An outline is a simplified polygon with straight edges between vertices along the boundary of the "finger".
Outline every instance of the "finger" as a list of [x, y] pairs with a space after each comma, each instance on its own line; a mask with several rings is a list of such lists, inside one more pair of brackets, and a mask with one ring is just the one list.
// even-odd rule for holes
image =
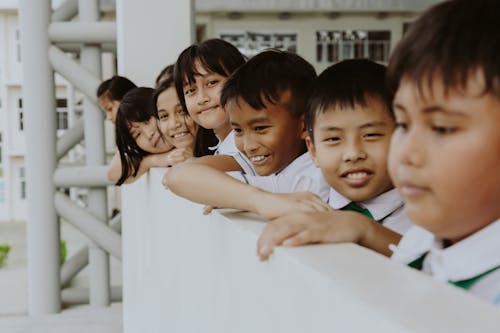
[[283, 241], [282, 245], [288, 247], [299, 246], [317, 242], [317, 240], [313, 238], [313, 234], [310, 229], [306, 229]]
[[275, 247], [280, 245], [284, 240], [293, 236], [299, 231], [296, 225], [292, 223], [288, 222], [280, 222], [276, 221], [272, 222], [265, 227], [259, 238], [257, 245], [257, 251], [259, 256], [262, 260], [266, 260], [272, 253]]
[[209, 205], [205, 206], [203, 208], [203, 215], [208, 215], [213, 211], [214, 207]]

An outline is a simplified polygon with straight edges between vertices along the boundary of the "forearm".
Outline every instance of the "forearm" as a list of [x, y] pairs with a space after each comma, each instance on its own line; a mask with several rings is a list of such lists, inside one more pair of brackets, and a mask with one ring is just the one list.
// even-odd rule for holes
[[113, 157], [108, 168], [107, 177], [108, 179], [114, 183], [116, 183], [119, 179], [121, 175], [122, 169], [122, 167], [119, 153], [117, 151]]
[[365, 222], [365, 226], [363, 234], [358, 243], [360, 245], [371, 249], [383, 255], [388, 257], [392, 255], [392, 251], [388, 248], [390, 244], [398, 244], [402, 236], [398, 233], [391, 230], [385, 227], [378, 222], [372, 220], [368, 222]]
[[216, 169], [220, 171], [226, 172], [235, 171], [242, 171], [241, 167], [233, 157], [228, 155], [216, 155], [212, 156], [205, 156], [190, 160], [189, 163], [194, 163], [206, 165]]
[[195, 202], [216, 207], [222, 207], [240, 209], [255, 212], [256, 210], [254, 203], [257, 201], [253, 198], [263, 195], [263, 191], [234, 179], [223, 172], [206, 165], [195, 163], [184, 163], [170, 168], [164, 177], [163, 182], [165, 186], [178, 195]]

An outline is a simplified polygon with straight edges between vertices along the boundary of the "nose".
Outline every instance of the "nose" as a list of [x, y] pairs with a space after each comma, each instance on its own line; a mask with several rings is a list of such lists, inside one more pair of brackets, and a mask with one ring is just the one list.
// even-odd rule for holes
[[209, 102], [210, 100], [210, 98], [205, 88], [204, 87], [200, 87], [197, 92], [197, 102], [199, 105], [203, 105]]
[[412, 166], [419, 167], [423, 165], [425, 161], [423, 149], [431, 144], [426, 142], [426, 136], [417, 128], [410, 128], [405, 135], [400, 135], [394, 136], [391, 142], [391, 150], [395, 152], [399, 155], [399, 162], [406, 165]]
[[168, 121], [167, 125], [168, 124], [169, 129], [173, 130], [179, 128], [182, 122], [181, 121], [182, 115], [181, 115], [176, 112], [172, 117], [169, 117]]
[[257, 141], [252, 137], [252, 135], [247, 134], [243, 136], [243, 147], [244, 151], [248, 154], [251, 154], [257, 150], [259, 146]]
[[153, 120], [149, 120], [151, 121], [148, 121], [145, 131], [146, 131], [146, 135], [150, 141], [153, 138], [158, 130], [156, 124], [157, 123]]
[[343, 154], [343, 158], [344, 162], [355, 162], [359, 160], [363, 160], [367, 158], [367, 155], [365, 151], [364, 146], [360, 139], [356, 137], [356, 139], [348, 141], [345, 146], [345, 148]]

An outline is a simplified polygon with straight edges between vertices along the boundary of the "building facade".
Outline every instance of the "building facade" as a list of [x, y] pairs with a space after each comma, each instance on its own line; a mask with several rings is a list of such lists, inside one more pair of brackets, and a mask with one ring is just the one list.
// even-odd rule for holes
[[[235, 44], [246, 56], [251, 56], [266, 48], [278, 48], [298, 53], [314, 65], [318, 72], [336, 62], [350, 58], [369, 58], [385, 64], [392, 49], [416, 15], [430, 5], [439, 1], [423, 0], [394, 1], [390, 0], [367, 1], [355, 0], [304, 0], [300, 1], [286, 0], [234, 0], [230, 2], [219, 0], [196, 0], [196, 40], [218, 37]], [[26, 187], [24, 161], [25, 141], [23, 121], [21, 48], [17, 6], [17, 0], [0, 1], [0, 221], [23, 221], [26, 215]], [[63, 78], [56, 75], [57, 113], [58, 136], [62, 134], [81, 114], [79, 107], [82, 96]], [[116, 63], [114, 54], [110, 53], [103, 56], [103, 77], [107, 78], [115, 73]], [[67, 158], [70, 163], [84, 163], [84, 147], [79, 147], [71, 152]], [[113, 127], [106, 123], [107, 151], [113, 152]], [[114, 19], [113, 1], [105, 1], [105, 16]], [[85, 200], [85, 191], [72, 191], [73, 198], [81, 197], [83, 205]], [[173, 28], [166, 25], [165, 29]]]

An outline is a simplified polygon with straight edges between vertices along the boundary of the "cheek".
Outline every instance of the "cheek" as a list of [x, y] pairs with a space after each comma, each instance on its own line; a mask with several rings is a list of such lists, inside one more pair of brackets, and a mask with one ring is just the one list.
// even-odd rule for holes
[[399, 147], [397, 141], [397, 136], [394, 134], [392, 137], [389, 148], [388, 157], [388, 163], [387, 165], [389, 174], [392, 180], [395, 181], [397, 180], [397, 175], [396, 171], [399, 163], [400, 155]]
[[244, 152], [243, 138], [239, 136], [235, 136], [234, 138], [235, 142], [235, 144], [238, 150], [242, 152]]

